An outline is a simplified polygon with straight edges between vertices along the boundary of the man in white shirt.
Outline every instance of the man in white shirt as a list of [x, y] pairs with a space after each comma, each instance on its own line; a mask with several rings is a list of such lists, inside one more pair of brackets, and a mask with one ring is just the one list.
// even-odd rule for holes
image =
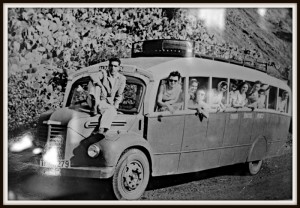
[[89, 93], [92, 98], [91, 100], [95, 99], [92, 107], [93, 111], [93, 115], [99, 113], [102, 115], [99, 125], [99, 129], [93, 133], [103, 134], [109, 130], [114, 118], [117, 114], [117, 109], [119, 105], [123, 98], [123, 94], [126, 83], [126, 77], [119, 73], [121, 61], [117, 58], [110, 58], [109, 63], [108, 70], [100, 70], [99, 73], [90, 76], [92, 80], [89, 84]]

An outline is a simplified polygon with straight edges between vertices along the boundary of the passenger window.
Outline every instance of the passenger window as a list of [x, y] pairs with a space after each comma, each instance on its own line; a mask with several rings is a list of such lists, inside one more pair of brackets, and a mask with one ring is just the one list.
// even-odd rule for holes
[[276, 109], [277, 99], [277, 88], [272, 86], [271, 85], [269, 90], [268, 105], [268, 109], [272, 109], [274, 110]]
[[128, 76], [125, 88], [123, 94], [123, 99], [119, 106], [119, 111], [121, 111], [124, 113], [137, 113], [142, 97], [143, 90], [143, 86], [141, 83], [137, 82], [132, 78], [129, 78]]
[[201, 102], [207, 103], [207, 97], [209, 78], [207, 77], [190, 77], [189, 80], [189, 90], [188, 88], [189, 98], [188, 103], [189, 105], [198, 104]]
[[160, 83], [157, 95], [155, 107], [154, 111], [156, 112], [169, 111], [173, 113], [176, 111], [185, 109], [184, 108], [184, 88], [185, 78], [182, 78], [178, 80], [177, 77], [172, 76], [167, 78], [160, 81]]
[[228, 98], [229, 100], [228, 102], [230, 107], [232, 104], [232, 99], [234, 92], [238, 89], [239, 85], [243, 82], [242, 80], [234, 79], [230, 79], [229, 84], [229, 94]]
[[70, 102], [67, 106], [70, 104], [71, 106], [78, 105], [83, 106], [87, 105], [87, 101], [86, 103], [88, 96], [88, 88], [89, 79], [85, 78], [82, 78], [73, 84], [72, 89], [70, 94], [70, 98], [71, 98]]
[[289, 100], [289, 96], [288, 92], [282, 89], [279, 89], [279, 94], [277, 106], [277, 111], [283, 112], [286, 113], [288, 112]]
[[212, 89], [210, 90], [209, 97], [209, 103], [212, 109], [223, 110], [225, 109], [225, 104], [227, 104], [227, 98], [228, 86], [227, 79], [223, 78], [212, 78]]

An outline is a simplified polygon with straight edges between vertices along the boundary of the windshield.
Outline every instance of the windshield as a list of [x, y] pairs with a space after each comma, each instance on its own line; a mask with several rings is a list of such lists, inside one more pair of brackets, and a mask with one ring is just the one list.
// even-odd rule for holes
[[[144, 85], [142, 81], [134, 77], [127, 76], [126, 79], [126, 84], [123, 95], [123, 99], [119, 106], [118, 112], [119, 111], [123, 113], [134, 114], [138, 112], [140, 108], [141, 101], [143, 96], [144, 89]], [[75, 82], [73, 85], [68, 99], [67, 106], [78, 107], [86, 109], [89, 108], [87, 101], [88, 93], [88, 86], [90, 79], [89, 77], [83, 77]]]

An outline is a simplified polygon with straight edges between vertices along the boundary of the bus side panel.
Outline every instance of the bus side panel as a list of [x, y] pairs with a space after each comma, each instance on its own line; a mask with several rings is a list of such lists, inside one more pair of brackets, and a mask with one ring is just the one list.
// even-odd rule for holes
[[241, 145], [250, 144], [251, 140], [252, 129], [253, 119], [253, 113], [251, 112], [241, 112], [239, 116], [240, 116], [240, 127], [238, 137], [238, 144]]
[[173, 174], [177, 172], [182, 141], [184, 122], [184, 115], [158, 115], [152, 116], [147, 117], [147, 139], [152, 149], [154, 157], [153, 168], [153, 175], [160, 175]]
[[266, 113], [266, 123], [264, 131], [264, 135], [266, 136], [268, 142], [275, 141], [276, 141], [278, 130], [274, 128], [277, 126], [278, 126], [279, 119], [277, 114], [270, 113]]
[[235, 154], [234, 156], [234, 160], [232, 164], [241, 163], [242, 163], [246, 162], [250, 148], [252, 146], [247, 145], [246, 146], [242, 146], [236, 147], [234, 149]]
[[235, 152], [235, 148], [231, 147], [229, 148], [225, 148], [221, 149], [221, 155], [219, 165], [222, 166], [229, 165], [234, 163]]
[[202, 150], [207, 148], [205, 140], [206, 140], [206, 134], [208, 122], [208, 118], [204, 118], [201, 122], [198, 116], [194, 114], [190, 114], [192, 115], [186, 115], [185, 118], [185, 122], [184, 133], [183, 138], [182, 151], [199, 150]]
[[178, 172], [179, 173], [195, 172], [197, 171], [204, 170], [212, 168], [219, 167], [220, 149], [217, 149], [213, 150], [209, 150], [193, 152], [185, 152], [181, 154], [179, 167]]
[[283, 149], [286, 142], [284, 141], [273, 141], [269, 143], [268, 144], [268, 149], [267, 158], [273, 157], [275, 156], [279, 156], [282, 152], [285, 149]]
[[268, 156], [266, 157], [273, 157], [282, 154], [283, 150], [284, 150], [284, 146], [286, 143], [288, 134], [290, 119], [288, 116], [281, 115], [275, 114], [269, 114], [269, 118], [268, 122], [267, 127], [265, 130], [265, 132], [268, 138]]
[[266, 124], [266, 117], [265, 113], [257, 112], [258, 113], [254, 113], [253, 118], [254, 121], [253, 122], [251, 138], [251, 144], [255, 141], [258, 136], [264, 136], [264, 131]]
[[290, 117], [285, 115], [279, 115], [279, 124], [277, 138], [280, 140], [285, 140], [286, 142], [289, 133], [290, 119]]
[[235, 145], [237, 144], [239, 129], [240, 119], [239, 119], [240, 117], [238, 113], [227, 113], [226, 118], [226, 125], [224, 133], [223, 142], [223, 147]]
[[178, 163], [179, 159], [179, 154], [166, 154], [164, 155], [154, 155], [153, 160], [154, 158], [154, 165], [152, 174], [153, 176], [168, 175], [176, 174], [177, 172]]
[[212, 148], [217, 148], [222, 146], [223, 140], [224, 131], [226, 119], [226, 113], [211, 113], [209, 117], [207, 133], [207, 138], [205, 142], [205, 144], [209, 149]]

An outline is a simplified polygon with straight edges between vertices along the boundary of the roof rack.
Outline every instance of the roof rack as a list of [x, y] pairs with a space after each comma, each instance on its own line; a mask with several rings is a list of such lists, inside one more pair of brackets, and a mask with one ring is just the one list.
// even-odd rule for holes
[[227, 59], [219, 57], [202, 54], [195, 52], [195, 41], [184, 40], [164, 39], [157, 39], [155, 40], [149, 40], [134, 42], [132, 45], [131, 57], [135, 58], [136, 57], [151, 57], [156, 56], [163, 57], [167, 56], [176, 57], [195, 57], [213, 60], [238, 65], [256, 70], [266, 73], [268, 73], [267, 66], [269, 65], [266, 63], [257, 61], [250, 61], [246, 60], [240, 61], [231, 59]]
[[194, 41], [183, 40], [163, 39], [157, 39], [155, 40], [149, 40], [136, 42], [132, 44], [132, 52], [131, 56], [134, 58], [135, 57], [143, 57], [158, 56], [163, 57], [167, 56], [176, 57], [194, 57], [194, 51], [195, 45]]
[[[266, 73], [268, 73], [267, 66], [268, 66], [267, 63], [258, 61], [254, 61], [254, 62], [246, 60], [240, 61], [232, 59], [227, 59], [219, 57], [206, 55], [198, 53], [195, 53], [195, 57], [199, 58], [208, 59], [216, 61], [224, 62], [241, 66], [249, 68], [260, 71]], [[251, 64], [252, 63], [254, 64]]]

